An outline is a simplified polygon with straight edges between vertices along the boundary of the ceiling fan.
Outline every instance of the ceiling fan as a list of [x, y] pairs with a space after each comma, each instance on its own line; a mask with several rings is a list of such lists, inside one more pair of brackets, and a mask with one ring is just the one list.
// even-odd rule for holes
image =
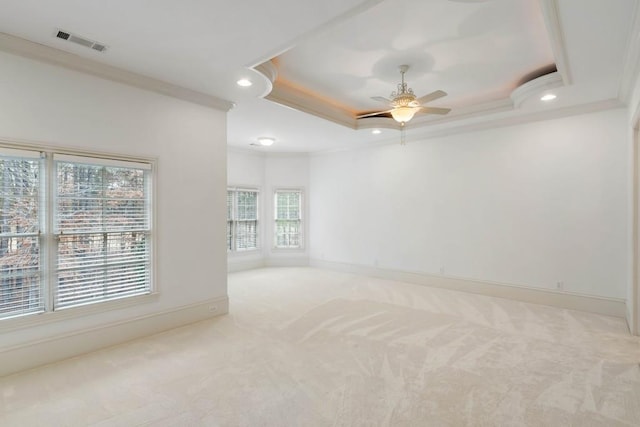
[[401, 83], [398, 84], [397, 90], [391, 93], [391, 99], [379, 96], [371, 98], [389, 105], [393, 108], [387, 110], [370, 113], [357, 116], [357, 119], [376, 116], [390, 113], [394, 120], [398, 122], [402, 128], [413, 118], [416, 113], [438, 114], [443, 115], [448, 113], [452, 110], [448, 108], [429, 107], [422, 105], [428, 102], [438, 99], [447, 95], [444, 91], [438, 90], [418, 98], [408, 86], [404, 79], [405, 74], [409, 68], [408, 64], [399, 66], [401, 77]]

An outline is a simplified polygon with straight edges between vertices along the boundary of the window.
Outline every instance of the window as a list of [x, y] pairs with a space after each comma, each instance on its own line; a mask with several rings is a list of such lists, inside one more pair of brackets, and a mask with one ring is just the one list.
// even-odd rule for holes
[[151, 164], [89, 157], [0, 149], [0, 319], [31, 313], [49, 311], [151, 293]]
[[41, 200], [43, 161], [38, 152], [25, 152], [17, 150], [1, 149], [0, 154], [0, 318], [40, 312], [44, 311], [45, 299], [43, 285], [40, 231], [43, 225], [42, 204]]
[[303, 243], [302, 238], [302, 190], [276, 190], [274, 199], [275, 213], [275, 248], [301, 248]]
[[227, 198], [227, 249], [230, 251], [239, 251], [254, 250], [258, 248], [258, 191], [254, 189], [228, 189]]
[[150, 221], [147, 184], [149, 180], [149, 165], [135, 164], [131, 165], [121, 162], [105, 165], [99, 160], [94, 161], [77, 157], [54, 155], [56, 198], [54, 214], [54, 225], [57, 260], [54, 305], [59, 308], [150, 292]]

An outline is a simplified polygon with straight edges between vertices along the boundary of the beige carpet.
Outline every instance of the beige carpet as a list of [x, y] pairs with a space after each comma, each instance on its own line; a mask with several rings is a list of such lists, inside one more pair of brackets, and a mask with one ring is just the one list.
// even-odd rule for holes
[[623, 320], [614, 318], [308, 268], [257, 270], [229, 275], [229, 289], [232, 314], [31, 371], [0, 379], [0, 426], [277, 426], [640, 426], [640, 339], [629, 336]]

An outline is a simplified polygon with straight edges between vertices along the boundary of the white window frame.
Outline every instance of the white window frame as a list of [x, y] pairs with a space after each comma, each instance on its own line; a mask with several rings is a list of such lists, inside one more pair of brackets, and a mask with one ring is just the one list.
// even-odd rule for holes
[[[130, 157], [62, 148], [54, 148], [40, 145], [4, 140], [0, 140], [0, 154], [14, 150], [43, 156], [40, 181], [42, 191], [40, 195], [41, 216], [40, 243], [40, 260], [44, 306], [42, 311], [0, 318], [0, 331], [9, 331], [41, 324], [129, 307], [158, 300], [159, 288], [155, 278], [156, 233], [155, 228], [156, 204], [156, 188], [157, 160], [153, 158]], [[57, 256], [54, 225], [55, 196], [55, 173], [54, 154], [59, 158], [73, 156], [87, 162], [107, 166], [123, 165], [149, 168], [146, 192], [146, 200], [149, 216], [149, 280], [150, 286], [148, 292], [119, 298], [100, 300], [93, 303], [78, 305], [57, 309], [53, 306], [54, 293], [57, 286], [55, 274]]]
[[[305, 232], [304, 209], [305, 198], [304, 189], [297, 187], [291, 188], [287, 187], [275, 188], [273, 194], [273, 250], [294, 251], [303, 251], [305, 247]], [[278, 217], [278, 193], [292, 193], [292, 191], [299, 194], [299, 241], [299, 245], [295, 246], [278, 246], [278, 229], [277, 225]]]
[[[261, 234], [260, 230], [261, 224], [260, 214], [261, 200], [260, 202], [261, 192], [259, 188], [250, 186], [235, 186], [227, 188], [227, 192], [232, 192], [231, 218], [227, 218], [227, 223], [231, 222], [231, 247], [227, 246], [227, 252], [235, 254], [248, 253], [254, 253], [261, 250]], [[256, 193], [256, 220], [241, 220], [237, 219], [238, 203], [237, 194], [240, 192], [251, 192]], [[256, 246], [249, 248], [238, 248], [237, 241], [237, 235], [238, 223], [243, 221], [255, 221], [256, 236], [255, 237]], [[228, 207], [226, 212], [229, 212]]]
[[[23, 247], [24, 242], [19, 243], [19, 239], [33, 239], [33, 242], [37, 242], [38, 252], [36, 271], [27, 275], [17, 274], [10, 274], [8, 278], [22, 281], [31, 277], [37, 276], [36, 287], [31, 288], [38, 291], [38, 298], [30, 310], [4, 314], [0, 317], [0, 321], [11, 319], [17, 317], [37, 315], [46, 311], [49, 301], [45, 278], [47, 249], [43, 244], [45, 237], [43, 230], [46, 226], [44, 221], [45, 215], [45, 201], [44, 197], [46, 177], [44, 176], [45, 168], [45, 159], [42, 153], [37, 151], [0, 147], [0, 156], [17, 161], [29, 161], [37, 163], [38, 175], [38, 182], [36, 183], [38, 194], [37, 200], [34, 200], [37, 211], [37, 217], [34, 222], [38, 229], [28, 232], [12, 231], [8, 233], [2, 233], [2, 237], [8, 239], [7, 248], [11, 246], [16, 253]], [[0, 288], [0, 295], [10, 296], [10, 291]], [[29, 301], [29, 306], [32, 306], [31, 295]], [[10, 307], [17, 308], [13, 303]], [[15, 239], [14, 244], [8, 244]]]
[[[52, 229], [56, 248], [56, 262], [50, 270], [57, 276], [51, 287], [54, 291], [53, 296], [53, 310], [65, 309], [81, 305], [92, 304], [149, 293], [151, 292], [151, 227], [150, 218], [151, 164], [147, 163], [81, 156], [72, 156], [64, 154], [53, 153], [53, 184], [54, 188], [53, 199], [53, 208], [50, 215], [54, 221]], [[111, 167], [143, 171], [144, 177], [143, 198], [137, 199], [107, 198], [105, 193], [98, 199], [104, 215], [109, 202], [138, 200], [143, 202], [144, 215], [139, 217], [147, 225], [125, 226], [112, 225], [105, 228], [105, 223], [62, 231], [56, 223], [60, 214], [58, 207], [59, 196], [57, 191], [60, 184], [57, 176], [58, 164], [95, 166], [99, 168], [102, 177], [104, 180], [106, 168]], [[63, 240], [72, 236], [79, 239], [98, 237], [102, 247], [101, 263], [85, 263], [72, 267], [68, 266], [61, 271], [58, 267], [58, 258], [60, 254], [60, 245]], [[131, 233], [131, 237], [136, 235], [144, 241], [144, 257], [134, 256], [128, 252], [126, 258], [115, 261], [108, 256], [109, 248], [120, 246], [107, 243], [111, 238]], [[71, 291], [66, 298], [62, 297], [63, 291], [60, 275], [65, 272], [84, 271], [92, 271], [100, 281], [94, 287], [94, 292], [87, 293], [86, 286], [92, 283], [85, 278], [80, 282], [81, 286], [71, 286]], [[144, 280], [140, 283], [139, 274], [134, 269], [144, 265]], [[79, 200], [97, 200], [95, 196], [88, 198], [83, 197]], [[95, 296], [103, 293], [102, 298]], [[106, 187], [100, 187], [102, 192]], [[76, 195], [71, 200], [77, 199]], [[121, 269], [117, 274], [117, 268]]]

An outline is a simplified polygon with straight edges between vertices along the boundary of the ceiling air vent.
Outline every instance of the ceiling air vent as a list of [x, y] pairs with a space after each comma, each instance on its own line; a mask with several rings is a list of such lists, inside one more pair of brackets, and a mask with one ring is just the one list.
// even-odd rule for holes
[[71, 42], [77, 44], [90, 48], [99, 52], [104, 52], [107, 50], [107, 46], [104, 44], [90, 40], [86, 38], [61, 30], [58, 30], [56, 34], [57, 38]]
[[62, 31], [58, 31], [56, 37], [57, 37], [64, 40], [68, 40], [70, 36], [70, 34]]

